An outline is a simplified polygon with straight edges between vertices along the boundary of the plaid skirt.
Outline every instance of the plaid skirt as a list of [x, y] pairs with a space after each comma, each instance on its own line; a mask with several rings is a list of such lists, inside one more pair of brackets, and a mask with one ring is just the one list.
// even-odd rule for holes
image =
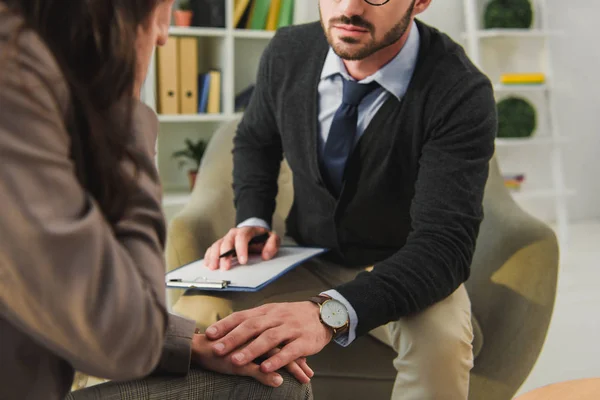
[[295, 378], [283, 371], [279, 371], [285, 382], [278, 388], [272, 388], [263, 385], [252, 378], [224, 375], [196, 368], [192, 368], [186, 377], [176, 377], [154, 376], [127, 382], [109, 382], [69, 393], [65, 400], [207, 400], [313, 400], [311, 385], [300, 384]]

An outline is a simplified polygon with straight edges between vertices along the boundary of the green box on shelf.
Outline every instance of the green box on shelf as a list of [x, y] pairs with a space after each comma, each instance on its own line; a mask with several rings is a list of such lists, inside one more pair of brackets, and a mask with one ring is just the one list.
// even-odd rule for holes
[[537, 117], [535, 108], [525, 99], [513, 96], [505, 99], [497, 103], [498, 121], [498, 138], [526, 138], [531, 136], [535, 130], [537, 125]]
[[529, 0], [491, 0], [486, 7], [484, 15], [484, 29], [506, 28], [511, 29], [529, 29], [533, 21], [533, 11], [532, 6]]

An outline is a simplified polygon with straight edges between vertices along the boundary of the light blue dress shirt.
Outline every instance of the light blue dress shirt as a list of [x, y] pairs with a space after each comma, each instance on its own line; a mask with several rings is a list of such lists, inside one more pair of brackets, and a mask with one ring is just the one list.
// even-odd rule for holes
[[[416, 23], [413, 22], [409, 36], [401, 51], [388, 63], [374, 74], [360, 81], [362, 83], [368, 83], [375, 81], [381, 86], [365, 97], [359, 106], [358, 111], [357, 134], [355, 139], [356, 143], [382, 105], [388, 100], [389, 96], [394, 96], [400, 101], [406, 92], [413, 74], [418, 58], [420, 43], [420, 37]], [[342, 59], [330, 48], [324, 64], [318, 89], [319, 99], [318, 117], [319, 121], [319, 157], [322, 156], [324, 148], [334, 116], [342, 102], [343, 92], [343, 79], [354, 80], [348, 73]], [[350, 324], [348, 334], [338, 338], [336, 342], [343, 346], [347, 346], [355, 340], [358, 321], [357, 315], [351, 304], [340, 294], [333, 289], [323, 293], [345, 305], [349, 313]], [[270, 229], [269, 225], [263, 220], [258, 218], [250, 218], [237, 226], [258, 226]]]

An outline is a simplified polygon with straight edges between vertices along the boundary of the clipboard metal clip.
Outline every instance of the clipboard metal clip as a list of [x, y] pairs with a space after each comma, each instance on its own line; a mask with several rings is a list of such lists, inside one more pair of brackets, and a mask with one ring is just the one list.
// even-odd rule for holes
[[232, 282], [227, 280], [216, 281], [212, 281], [204, 280], [200, 282], [187, 282], [180, 279], [170, 279], [168, 285], [170, 287], [187, 288], [191, 289], [195, 288], [204, 289], [226, 289]]

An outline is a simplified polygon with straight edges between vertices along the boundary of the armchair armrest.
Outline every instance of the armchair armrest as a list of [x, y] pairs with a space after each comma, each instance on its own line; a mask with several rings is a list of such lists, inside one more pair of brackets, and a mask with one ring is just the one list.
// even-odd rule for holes
[[[233, 206], [233, 195], [229, 187], [212, 188], [208, 186], [202, 187], [197, 186], [192, 195], [191, 199], [187, 204], [170, 222], [167, 237], [166, 256], [167, 272], [189, 263], [203, 258], [207, 248], [235, 225], [235, 214]], [[185, 290], [169, 289], [167, 294], [168, 306], [172, 307]]]

